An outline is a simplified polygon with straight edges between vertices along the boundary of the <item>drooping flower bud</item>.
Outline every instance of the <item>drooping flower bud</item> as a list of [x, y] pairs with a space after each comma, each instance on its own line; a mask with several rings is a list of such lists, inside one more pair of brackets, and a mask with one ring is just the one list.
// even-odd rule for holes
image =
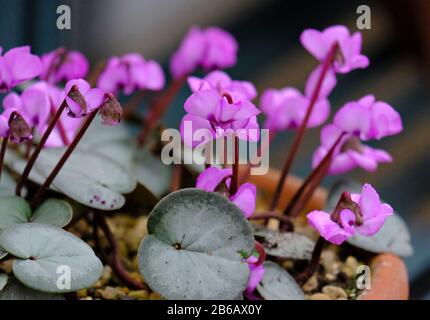
[[9, 120], [9, 136], [11, 141], [17, 144], [19, 144], [23, 142], [23, 141], [30, 140], [32, 136], [30, 126], [18, 112], [14, 112], [11, 116]]
[[122, 118], [123, 110], [121, 106], [118, 101], [113, 94], [110, 93], [106, 94], [107, 99], [104, 102], [100, 108], [100, 115], [102, 119], [102, 124], [112, 126], [119, 124]]

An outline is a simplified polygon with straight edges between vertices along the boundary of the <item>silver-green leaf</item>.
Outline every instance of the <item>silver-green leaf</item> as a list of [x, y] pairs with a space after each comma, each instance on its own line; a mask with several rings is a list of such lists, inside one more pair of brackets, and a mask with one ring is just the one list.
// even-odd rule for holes
[[83, 241], [70, 233], [56, 227], [42, 224], [32, 223], [26, 224], [18, 224], [7, 229], [0, 234], [0, 245], [7, 251], [18, 258], [14, 260], [12, 269], [15, 277], [26, 286], [32, 289], [50, 293], [62, 293], [75, 291], [84, 288], [88, 287], [97, 281], [102, 273], [103, 265], [94, 253], [90, 246]]
[[304, 300], [304, 293], [291, 275], [287, 271], [277, 264], [269, 261], [264, 262], [264, 275], [262, 280], [257, 287], [257, 289], [261, 296], [266, 300]]
[[153, 290], [158, 292], [167, 299], [234, 299], [245, 290], [249, 275], [249, 269], [244, 259], [251, 255], [254, 247], [254, 241], [249, 224], [240, 210], [224, 196], [196, 189], [184, 189], [170, 194], [164, 198], [155, 206], [148, 220], [148, 236], [144, 238], [140, 246], [138, 254], [139, 268], [145, 280]]

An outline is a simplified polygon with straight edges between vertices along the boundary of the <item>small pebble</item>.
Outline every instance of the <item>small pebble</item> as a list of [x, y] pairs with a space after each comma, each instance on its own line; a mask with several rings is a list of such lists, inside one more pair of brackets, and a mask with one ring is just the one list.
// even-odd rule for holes
[[348, 297], [346, 292], [341, 288], [336, 286], [331, 285], [327, 285], [322, 288], [322, 292], [327, 295], [332, 299], [334, 300], [341, 299], [339, 298], [345, 299]]
[[82, 289], [77, 291], [76, 290], [76, 295], [78, 299], [82, 299], [87, 297], [88, 295], [88, 290], [86, 289]]
[[149, 296], [149, 300], [163, 300], [163, 299], [158, 293], [154, 292], [152, 292]]
[[103, 299], [110, 300], [119, 299], [125, 296], [126, 294], [118, 288], [107, 286], [106, 288], [102, 289], [98, 289], [97, 291]]
[[131, 291], [128, 293], [128, 297], [129, 296], [136, 299], [141, 300], [148, 300], [148, 299], [150, 295], [148, 291], [146, 290], [139, 290], [135, 291]]
[[325, 294], [321, 293], [317, 293], [312, 295], [308, 298], [311, 300], [331, 300], [329, 296]]
[[285, 260], [284, 262], [283, 260], [282, 267], [285, 269], [293, 269], [294, 265], [294, 262], [291, 260]]
[[316, 289], [318, 285], [318, 281], [316, 275], [313, 275], [302, 287], [302, 289], [306, 292], [310, 292]]

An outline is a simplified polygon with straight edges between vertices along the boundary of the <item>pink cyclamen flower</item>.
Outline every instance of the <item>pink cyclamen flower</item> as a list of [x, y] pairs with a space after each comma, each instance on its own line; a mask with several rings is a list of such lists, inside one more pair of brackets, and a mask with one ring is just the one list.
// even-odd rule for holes
[[[305, 95], [296, 89], [291, 87], [286, 87], [280, 90], [272, 89], [267, 89], [263, 94], [260, 102], [262, 110], [266, 116], [264, 127], [273, 130], [280, 131], [288, 129], [295, 129], [299, 127], [303, 121], [310, 104], [311, 96], [316, 85], [321, 68], [317, 67], [310, 75], [307, 81], [305, 89]], [[334, 73], [329, 71], [324, 79], [319, 95], [307, 125], [308, 128], [317, 127], [324, 123], [328, 118], [330, 111], [330, 104], [327, 97], [336, 85], [336, 78]]]
[[378, 232], [384, 223], [387, 217], [393, 214], [393, 210], [391, 206], [385, 203], [381, 203], [379, 196], [375, 189], [369, 184], [365, 184], [362, 189], [362, 193], [350, 195], [340, 200], [338, 205], [332, 214], [322, 211], [313, 211], [307, 215], [308, 222], [326, 240], [338, 246], [357, 232], [366, 236], [371, 236]]
[[215, 89], [221, 96], [225, 93], [229, 93], [233, 98], [233, 100], [252, 100], [256, 98], [257, 94], [256, 88], [251, 82], [245, 81], [232, 80], [230, 76], [224, 72], [216, 70], [209, 73], [203, 78], [200, 78], [192, 76], [188, 77], [188, 83], [192, 92], [196, 92], [202, 90]]
[[83, 117], [95, 110], [97, 110], [101, 106], [105, 99], [105, 92], [98, 88], [92, 88], [85, 80], [81, 79], [77, 79], [75, 80], [71, 80], [66, 83], [65, 90], [66, 101], [68, 109], [68, 115], [73, 118], [78, 118]]
[[338, 50], [338, 54], [333, 64], [334, 70], [339, 73], [347, 73], [358, 68], [366, 68], [369, 64], [369, 60], [366, 56], [361, 54], [362, 38], [360, 31], [352, 34], [351, 34], [345, 26], [339, 25], [329, 27], [322, 31], [320, 31], [313, 29], [307, 29], [303, 31], [300, 37], [300, 40], [303, 46], [317, 59], [322, 62], [325, 60], [332, 46], [337, 42], [339, 46]]
[[[340, 174], [345, 173], [357, 167], [360, 167], [365, 170], [372, 172], [376, 170], [379, 163], [388, 163], [392, 161], [390, 154], [383, 150], [373, 148], [362, 143], [359, 137], [353, 134], [345, 134], [341, 141], [335, 149], [328, 172], [330, 174]], [[312, 161], [312, 167], [316, 168], [329, 151], [335, 142], [344, 131], [335, 125], [330, 123], [321, 130], [321, 144], [314, 153]]]
[[[203, 190], [210, 192], [214, 192], [224, 184], [228, 188], [230, 187], [232, 172], [231, 168], [224, 169], [220, 169], [216, 167], [210, 167], [203, 171], [198, 177], [196, 183], [196, 187]], [[256, 206], [256, 188], [253, 184], [249, 183], [245, 183], [240, 186], [235, 194], [229, 198], [235, 205], [239, 207], [247, 218], [252, 215], [255, 210]]]
[[142, 90], [144, 89], [156, 91], [161, 90], [165, 84], [165, 80], [163, 71], [160, 65], [156, 62], [152, 60], [145, 60], [139, 53], [132, 53], [121, 56], [123, 57], [114, 57], [109, 60], [105, 69], [98, 79], [98, 87], [107, 92], [111, 92], [116, 94], [122, 89], [127, 96], [136, 90]]
[[[3, 101], [3, 106], [5, 110], [4, 114], [7, 118], [12, 112], [17, 111], [26, 121], [31, 128], [36, 128], [39, 135], [43, 135], [49, 123], [50, 115], [54, 114], [64, 99], [64, 92], [58, 88], [46, 82], [37, 82], [27, 88], [19, 95], [14, 92], [8, 94]], [[62, 129], [67, 137], [68, 141], [72, 140], [81, 124], [80, 119], [75, 119], [68, 117], [65, 113], [60, 116], [59, 123], [61, 123]], [[60, 134], [60, 124], [56, 125], [45, 143], [44, 147], [59, 147], [64, 146], [64, 142]]]
[[192, 73], [196, 68], [201, 67], [205, 70], [222, 69], [230, 67], [236, 64], [237, 58], [238, 44], [231, 34], [217, 27], [211, 27], [204, 29], [197, 27], [192, 27], [181, 42], [180, 46], [173, 55], [170, 61], [170, 69], [174, 78], [178, 78], [185, 75]]
[[4, 138], [8, 138], [14, 143], [19, 144], [25, 141], [32, 139], [31, 129], [25, 119], [20, 115], [18, 111], [11, 112], [13, 113], [4, 112], [0, 116], [0, 137]]
[[58, 83], [62, 81], [67, 81], [86, 77], [89, 70], [89, 64], [88, 60], [81, 52], [75, 51], [68, 51], [62, 47], [45, 54], [41, 57], [43, 68], [40, 78], [52, 84]]
[[[42, 64], [40, 59], [38, 56], [31, 54], [30, 47], [28, 46], [24, 46], [22, 47], [17, 47], [10, 50], [0, 57], [0, 92], [5, 92], [9, 91], [14, 87], [24, 82], [40, 75], [42, 68]], [[0, 56], [2, 53], [2, 49], [0, 46]]]
[[251, 294], [255, 289], [261, 281], [264, 275], [265, 270], [263, 264], [256, 265], [258, 264], [255, 263], [259, 260], [254, 256], [250, 256], [247, 260], [248, 266], [250, 270], [250, 275], [248, 281], [247, 287], [245, 291], [245, 294]]
[[220, 137], [229, 135], [233, 132], [237, 135], [239, 139], [245, 140], [258, 141], [259, 137], [259, 126], [256, 117], [260, 112], [252, 103], [247, 100], [234, 101], [231, 95], [227, 94], [222, 96], [215, 90], [209, 89], [195, 92], [185, 101], [184, 108], [187, 113], [183, 118], [181, 122], [181, 135], [184, 141], [187, 145], [194, 146], [199, 145], [201, 141], [193, 141], [194, 134], [197, 130], [204, 129], [209, 134], [211, 139], [215, 139]]

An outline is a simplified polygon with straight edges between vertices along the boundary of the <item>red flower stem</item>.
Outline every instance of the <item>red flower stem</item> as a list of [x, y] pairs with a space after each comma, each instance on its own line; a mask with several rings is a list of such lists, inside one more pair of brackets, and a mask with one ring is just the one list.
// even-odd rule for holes
[[158, 125], [159, 121], [166, 111], [171, 103], [178, 93], [182, 87], [188, 75], [185, 75], [181, 77], [174, 80], [170, 86], [164, 93], [154, 104], [150, 106], [148, 115], [144, 118], [143, 123], [143, 127], [140, 132], [138, 136], [138, 141], [140, 147], [144, 145], [147, 138], [150, 132]]
[[309, 264], [305, 270], [300, 274], [298, 276], [296, 279], [299, 284], [302, 285], [306, 283], [318, 269], [318, 267], [321, 255], [324, 248], [327, 243], [327, 242], [324, 238], [320, 236], [317, 241], [313, 250], [311, 260]]
[[17, 196], [21, 196], [21, 192], [22, 188], [27, 180], [31, 170], [34, 165], [36, 160], [45, 144], [49, 136], [67, 105], [65, 99], [55, 114], [52, 118], [38, 145], [36, 147], [27, 163], [27, 164], [22, 174], [20, 179], [17, 184], [15, 192]]
[[234, 139], [234, 147], [233, 145], [234, 151], [234, 162], [232, 166], [232, 176], [230, 188], [230, 196], [231, 196], [235, 195], [238, 189], [239, 185], [239, 138], [235, 134]]
[[32, 199], [31, 204], [32, 208], [36, 208], [46, 190], [51, 184], [62, 168], [72, 153], [94, 119], [97, 115], [98, 109], [88, 115], [84, 123], [70, 145], [69, 145], [61, 158], [44, 182]]
[[321, 72], [314, 90], [311, 97], [307, 110], [305, 117], [300, 127], [295, 136], [292, 146], [289, 152], [279, 180], [271, 203], [270, 210], [274, 210], [277, 206], [284, 184], [284, 182], [290, 170], [297, 152], [302, 140], [315, 104], [317, 100], [321, 90], [324, 79], [334, 60], [338, 49], [338, 43], [336, 42], [331, 48], [323, 64]]
[[110, 229], [107, 223], [103, 214], [98, 213], [94, 213], [96, 218], [97, 223], [100, 227], [105, 235], [111, 247], [112, 253], [112, 257], [107, 261], [115, 273], [126, 285], [131, 287], [135, 289], [144, 290], [148, 290], [148, 287], [144, 283], [140, 283], [130, 276], [127, 270], [125, 270], [122, 264], [117, 241], [114, 235]]
[[336, 148], [341, 141], [345, 133], [341, 133], [333, 145], [318, 165], [311, 173], [306, 179], [301, 186], [297, 191], [293, 197], [284, 211], [284, 215], [291, 217], [296, 217], [301, 212], [308, 201], [321, 182], [324, 178], [330, 166], [332, 159], [333, 154]]
[[257, 262], [255, 262], [255, 265], [258, 266], [262, 264], [263, 264], [266, 259], [267, 256], [264, 247], [257, 241], [255, 241], [255, 248], [259, 255]]
[[264, 220], [266, 221], [272, 219], [276, 219], [280, 221], [283, 225], [287, 227], [286, 230], [291, 232], [294, 230], [294, 226], [290, 218], [284, 215], [281, 215], [277, 213], [271, 212], [267, 212], [263, 213], [260, 213], [253, 215], [247, 219], [252, 220]]
[[4, 159], [8, 142], [9, 138], [9, 136], [5, 136], [7, 137], [4, 137], [1, 145], [0, 154], [0, 180], [1, 182], [1, 178], [2, 172]]
[[142, 91], [137, 92], [125, 106], [124, 105], [123, 112], [123, 119], [125, 119], [132, 115], [138, 107], [144, 98], [146, 93], [146, 91], [144, 90], [140, 90]]
[[[60, 136], [64, 145], [66, 146], [70, 143], [65, 129], [63, 124], [61, 120], [61, 118], [59, 118], [56, 124], [59, 131]], [[56, 110], [55, 111], [55, 107], [51, 102], [51, 112], [52, 116], [55, 116]]]
[[[257, 152], [257, 156], [260, 157], [265, 153], [272, 142], [275, 138], [277, 133], [274, 129], [269, 132], [269, 137], [268, 142], [264, 144], [260, 144], [258, 149]], [[239, 180], [241, 183], [245, 182], [248, 178], [250, 174], [252, 166], [252, 163], [254, 163], [254, 161], [251, 162], [247, 164], [246, 168], [244, 169], [240, 175]]]
[[173, 173], [170, 187], [170, 191], [173, 192], [179, 190], [181, 186], [182, 170], [182, 165], [180, 164], [174, 164], [173, 171]]

